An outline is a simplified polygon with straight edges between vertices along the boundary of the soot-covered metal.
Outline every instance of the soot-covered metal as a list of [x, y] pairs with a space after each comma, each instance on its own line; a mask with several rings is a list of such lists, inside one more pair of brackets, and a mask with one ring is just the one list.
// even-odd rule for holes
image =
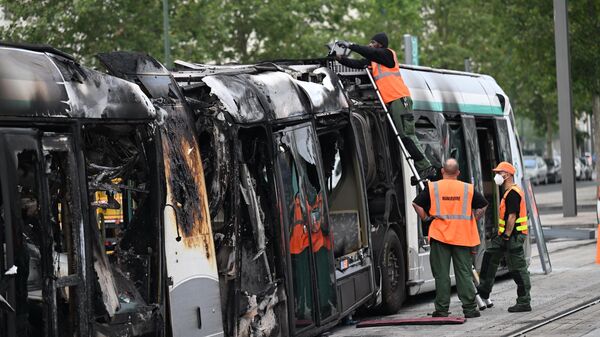
[[80, 66], [72, 60], [59, 55], [3, 46], [0, 45], [0, 107], [0, 115], [20, 117], [52, 117], [99, 118], [123, 118], [136, 119], [155, 118], [156, 112], [148, 97], [135, 85], [127, 81]]
[[224, 69], [208, 72], [198, 69], [196, 74], [191, 70], [183, 71], [173, 74], [186, 94], [187, 98], [199, 101], [199, 93], [206, 84], [210, 89], [210, 94], [216, 96], [224, 107], [227, 114], [234, 123], [247, 124], [261, 122], [269, 122], [291, 118], [305, 118], [312, 114], [329, 113], [337, 113], [349, 107], [337, 75], [329, 69], [313, 66], [311, 67], [286, 67], [279, 71], [268, 71], [251, 74], [245, 73], [232, 73], [232, 69]]
[[[177, 223], [183, 242], [189, 246], [195, 246], [200, 244], [207, 248], [212, 245], [212, 238], [208, 237], [210, 230], [209, 211], [202, 208], [207, 199], [199, 187], [204, 185], [203, 169], [201, 165], [200, 154], [197, 141], [192, 130], [194, 123], [183, 113], [183, 107], [174, 105], [168, 113], [169, 117], [161, 131], [168, 141], [163, 141], [163, 152], [169, 163], [165, 168], [166, 179], [172, 190], [172, 199], [169, 203], [177, 208]], [[198, 235], [203, 238], [203, 242], [198, 242], [194, 240]], [[208, 255], [210, 250], [206, 249]]]
[[174, 74], [196, 115], [196, 131], [199, 135], [205, 174], [207, 181], [220, 280], [224, 320], [229, 323], [226, 330], [231, 336], [286, 336], [289, 332], [288, 313], [291, 298], [285, 282], [285, 263], [280, 252], [281, 219], [283, 210], [275, 192], [274, 144], [272, 133], [277, 123], [310, 120], [320, 114], [339, 114], [348, 111], [349, 105], [337, 75], [328, 69], [312, 65], [307, 67], [281, 67], [279, 71], [273, 71], [272, 67], [264, 71], [251, 67], [206, 67], [189, 64], [186, 70]]
[[[164, 284], [159, 215], [160, 188], [156, 129], [161, 122], [152, 101], [136, 84], [80, 66], [72, 57], [48, 47], [9, 45], [0, 45], [0, 138], [9, 137], [11, 141], [0, 140], [0, 158], [15, 152], [16, 178], [7, 179], [2, 169], [2, 186], [9, 180], [17, 182], [9, 197], [24, 204], [26, 213], [18, 212], [14, 216], [27, 216], [26, 225], [19, 227], [31, 232], [23, 236], [27, 250], [17, 252], [32, 263], [20, 265], [17, 279], [8, 287], [20, 291], [16, 310], [25, 323], [6, 323], [5, 316], [0, 316], [0, 335], [7, 331], [9, 336], [45, 336], [90, 335], [94, 330], [99, 335], [116, 336], [162, 335], [164, 331]], [[2, 245], [23, 245], [18, 235], [6, 242], [2, 235]], [[7, 148], [5, 144], [21, 149], [16, 152]], [[4, 218], [0, 224], [4, 234]], [[0, 248], [0, 257], [6, 252]], [[30, 274], [31, 282], [24, 275]]]
[[[88, 262], [90, 298], [93, 302], [81, 315], [95, 316], [88, 322], [97, 333], [110, 336], [162, 335], [170, 318], [173, 335], [190, 335], [180, 326], [198, 320], [203, 329], [217, 321], [210, 313], [222, 313], [227, 336], [285, 336], [289, 334], [288, 311], [293, 306], [283, 258], [281, 218], [275, 180], [273, 131], [281, 123], [312, 121], [317, 115], [347, 112], [349, 105], [337, 76], [328, 69], [312, 66], [305, 68], [266, 66], [247, 67], [238, 72], [216, 71], [179, 87], [169, 72], [158, 62], [145, 54], [118, 52], [98, 55], [111, 75], [81, 67], [71, 57], [49, 51], [0, 46], [0, 114], [23, 118], [64, 117], [66, 121], [84, 126], [76, 129], [75, 150], [84, 172], [79, 173], [88, 197], [78, 215], [89, 209], [89, 223], [80, 222], [88, 240], [82, 245], [89, 254]], [[64, 222], [70, 219], [67, 209], [77, 201], [52, 199], [53, 204], [62, 204], [63, 213], [54, 217]], [[213, 303], [205, 297], [220, 288], [220, 303]], [[198, 309], [198, 317], [186, 318], [189, 308]], [[202, 289], [206, 291], [190, 294], [189, 289]], [[204, 190], [206, 177], [210, 195]]]

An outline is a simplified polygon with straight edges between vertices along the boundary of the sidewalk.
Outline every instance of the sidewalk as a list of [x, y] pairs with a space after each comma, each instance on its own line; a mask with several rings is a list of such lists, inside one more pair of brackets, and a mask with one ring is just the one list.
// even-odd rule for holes
[[596, 211], [578, 212], [578, 215], [574, 217], [563, 217], [563, 213], [545, 213], [540, 210], [540, 220], [543, 227], [551, 227], [549, 228], [557, 227], [580, 228], [596, 228], [598, 224], [597, 219]]
[[563, 206], [562, 189], [557, 185], [538, 186], [534, 188], [534, 192], [541, 221], [543, 227], [590, 228], [596, 228], [598, 224], [596, 213], [596, 184], [592, 182], [578, 182], [576, 190], [577, 206], [578, 214], [574, 217], [563, 217]]
[[577, 216], [571, 217], [563, 217], [563, 206], [562, 191], [560, 186], [542, 186], [536, 187], [534, 191], [537, 203], [541, 223], [546, 241], [561, 239], [581, 240], [594, 239], [597, 235], [596, 230], [598, 226], [598, 221], [596, 211], [596, 185], [592, 182], [578, 182], [576, 191], [577, 203]]

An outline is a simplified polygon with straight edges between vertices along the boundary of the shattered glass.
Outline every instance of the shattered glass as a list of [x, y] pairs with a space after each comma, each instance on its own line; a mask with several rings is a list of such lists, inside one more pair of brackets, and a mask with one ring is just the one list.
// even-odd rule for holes
[[434, 167], [441, 167], [448, 154], [449, 144], [449, 133], [448, 126], [445, 122], [443, 115], [435, 112], [419, 111], [415, 113], [416, 122], [415, 125], [416, 127], [415, 132], [423, 147], [426, 156]]
[[[291, 182], [282, 186], [288, 204], [290, 241], [290, 249], [294, 281], [296, 328], [300, 329], [311, 324], [316, 313], [321, 321], [337, 313], [337, 302], [335, 288], [335, 269], [333, 265], [333, 234], [330, 230], [326, 203], [322, 202], [326, 198], [322, 173], [319, 172], [317, 159], [314, 155], [316, 151], [315, 137], [311, 128], [304, 125], [288, 128], [280, 133], [281, 142], [279, 156], [281, 175], [285, 174]], [[313, 304], [311, 297], [312, 291], [311, 281], [313, 277], [317, 288], [318, 302]], [[316, 272], [312, 275], [305, 272], [309, 268], [314, 268]]]

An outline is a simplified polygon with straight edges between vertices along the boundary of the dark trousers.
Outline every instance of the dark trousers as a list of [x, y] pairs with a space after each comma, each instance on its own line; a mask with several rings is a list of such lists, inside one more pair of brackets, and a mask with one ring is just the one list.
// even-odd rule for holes
[[309, 249], [307, 248], [298, 254], [291, 254], [292, 269], [293, 275], [296, 319], [305, 319], [312, 320], [313, 297], [312, 292]]
[[531, 297], [530, 296], [531, 283], [524, 252], [524, 243], [527, 238], [526, 234], [515, 233], [506, 241], [499, 237], [492, 238], [491, 246], [485, 250], [481, 268], [480, 277], [479, 293], [483, 297], [488, 299], [492, 290], [500, 259], [505, 255], [509, 272], [517, 286], [517, 304], [530, 304]]
[[432, 239], [431, 240], [430, 262], [433, 275], [435, 280], [436, 294], [434, 305], [436, 311], [443, 312], [447, 312], [450, 304], [451, 288], [451, 282], [449, 274], [450, 270], [450, 263], [452, 260], [456, 281], [456, 287], [459, 299], [462, 303], [463, 313], [470, 313], [476, 311], [477, 307], [475, 301], [475, 291], [473, 283], [471, 247], [458, 246], [448, 244]]

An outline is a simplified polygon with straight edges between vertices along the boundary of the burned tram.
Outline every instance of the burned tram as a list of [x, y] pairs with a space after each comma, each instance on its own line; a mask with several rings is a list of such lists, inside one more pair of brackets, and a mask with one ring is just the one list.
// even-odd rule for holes
[[330, 69], [322, 67], [305, 70], [284, 69], [274, 64], [206, 68], [188, 64], [186, 68], [173, 74], [197, 116], [196, 127], [201, 145], [214, 234], [221, 288], [222, 306], [228, 308], [224, 313], [227, 334], [236, 336], [287, 335], [314, 335], [336, 324], [343, 317], [359, 306], [374, 300], [375, 289], [375, 270], [370, 241], [370, 225], [363, 169], [364, 153], [360, 152], [358, 129], [351, 117], [349, 102], [338, 78]]
[[[192, 94], [192, 88], [179, 86], [162, 65], [146, 55], [120, 52], [97, 55], [109, 74], [81, 67], [72, 57], [48, 46], [5, 45], [0, 46], [0, 116], [0, 191], [0, 256], [0, 330], [3, 336], [262, 336], [313, 335], [332, 326], [345, 314], [372, 299], [375, 289], [366, 195], [354, 186], [363, 186], [358, 148], [348, 116], [348, 102], [336, 76], [326, 69], [312, 72], [308, 80], [296, 79], [269, 64], [236, 83], [241, 87], [256, 86], [236, 92], [222, 91], [222, 98], [234, 100], [227, 111], [223, 102], [204, 88]], [[319, 148], [322, 136], [340, 145], [330, 149]], [[330, 116], [319, 133], [315, 113]], [[249, 97], [241, 111], [233, 110], [239, 100], [236, 94]], [[215, 87], [230, 79], [213, 77]], [[348, 164], [341, 179], [341, 160]], [[284, 87], [288, 96], [277, 93]]]
[[[364, 72], [346, 69], [327, 59], [213, 67], [178, 61], [178, 70], [171, 72], [145, 54], [118, 52], [97, 55], [107, 73], [82, 68], [73, 58], [50, 47], [3, 44], [0, 53], [0, 258], [0, 336], [314, 336], [328, 329], [361, 306], [380, 308], [382, 312], [397, 312], [406, 296], [433, 290], [426, 234], [409, 206], [416, 193], [407, 164]], [[400, 69], [416, 101], [417, 132], [434, 164], [451, 156], [460, 160], [462, 180], [474, 183], [492, 204], [479, 224], [482, 242], [489, 238], [497, 225], [497, 192], [492, 183], [491, 167], [501, 160], [512, 161], [517, 168], [517, 183], [523, 184], [521, 158], [509, 101], [491, 77], [417, 67]], [[534, 209], [531, 194], [527, 194], [529, 210]]]
[[192, 328], [203, 335], [223, 335], [215, 254], [200, 155], [191, 115], [176, 86], [170, 86], [170, 74], [153, 59], [138, 54], [100, 55], [101, 62], [130, 81], [82, 67], [70, 56], [47, 46], [0, 45], [0, 245], [0, 335], [10, 337], [49, 336], [187, 336]]
[[[173, 75], [196, 115], [196, 128], [202, 148], [218, 260], [225, 331], [232, 335], [315, 335], [360, 306], [374, 306], [387, 313], [396, 313], [407, 296], [434, 290], [434, 281], [429, 262], [429, 246], [425, 229], [410, 206], [417, 192], [408, 165], [365, 71], [346, 68], [330, 59], [283, 61], [250, 65], [214, 66], [177, 61], [178, 69]], [[525, 187], [521, 154], [511, 107], [507, 96], [490, 76], [421, 67], [402, 67], [401, 72], [413, 95], [417, 133], [431, 162], [439, 167], [447, 157], [457, 158], [461, 166], [461, 180], [474, 184], [490, 203], [485, 217], [477, 222], [482, 243], [474, 257], [474, 268], [479, 269], [486, 244], [497, 230], [499, 194], [492, 180], [492, 168], [501, 161], [513, 162], [517, 169], [516, 182]], [[527, 206], [532, 224], [539, 226], [532, 190], [526, 189]], [[525, 251], [530, 255], [529, 241]], [[272, 325], [275, 315], [278, 325]]]

